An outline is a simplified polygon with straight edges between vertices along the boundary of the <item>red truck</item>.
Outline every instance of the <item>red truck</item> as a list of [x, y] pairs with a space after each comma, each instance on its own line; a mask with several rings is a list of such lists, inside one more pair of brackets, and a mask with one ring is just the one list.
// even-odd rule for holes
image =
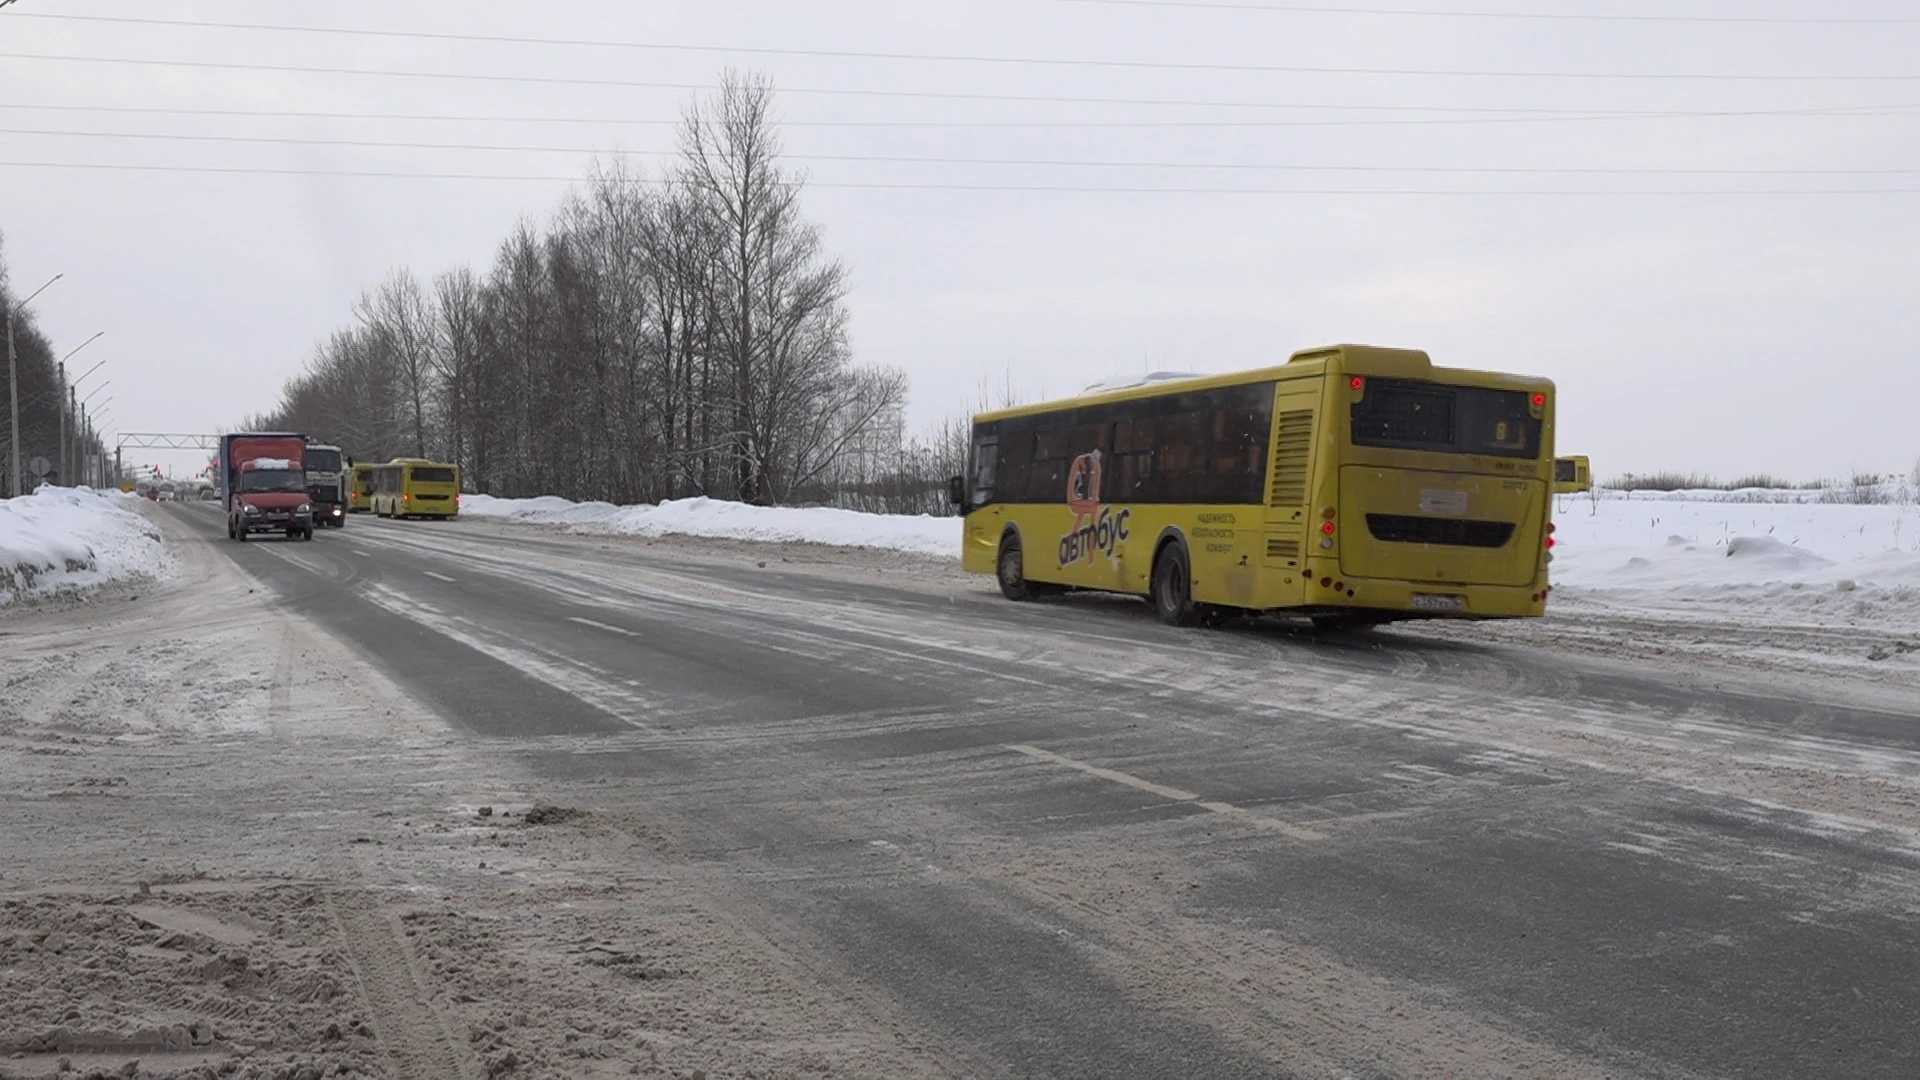
[[240, 433], [221, 436], [219, 470], [223, 480], [230, 538], [244, 542], [251, 532], [282, 532], [290, 539], [311, 540], [314, 534], [313, 511], [307, 488], [305, 468], [306, 437], [296, 433]]

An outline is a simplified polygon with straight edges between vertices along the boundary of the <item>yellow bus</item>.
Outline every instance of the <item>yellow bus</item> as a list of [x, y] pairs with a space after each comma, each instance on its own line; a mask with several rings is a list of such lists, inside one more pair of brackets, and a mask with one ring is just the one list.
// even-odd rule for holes
[[1592, 488], [1590, 462], [1588, 456], [1576, 455], [1556, 458], [1554, 465], [1554, 492], [1559, 493], [1576, 493], [1589, 492]]
[[350, 488], [348, 503], [348, 512], [366, 512], [372, 509], [372, 481], [375, 465], [371, 463], [354, 463], [351, 469]]
[[1549, 590], [1554, 387], [1547, 379], [1436, 367], [1422, 351], [1341, 344], [1297, 353], [1281, 366], [1228, 375], [1157, 378], [1064, 401], [983, 413], [974, 420], [966, 475], [952, 479], [950, 494], [965, 513], [962, 564], [967, 571], [996, 575], [1002, 592], [1015, 601], [1071, 588], [1145, 595], [1163, 621], [1181, 626], [1224, 612], [1275, 612], [1309, 616], [1321, 627], [1361, 626], [1420, 617], [1494, 618], [1542, 615]]
[[372, 468], [371, 508], [377, 516], [395, 518], [435, 517], [450, 518], [459, 514], [459, 471], [456, 465], [415, 458], [402, 458]]

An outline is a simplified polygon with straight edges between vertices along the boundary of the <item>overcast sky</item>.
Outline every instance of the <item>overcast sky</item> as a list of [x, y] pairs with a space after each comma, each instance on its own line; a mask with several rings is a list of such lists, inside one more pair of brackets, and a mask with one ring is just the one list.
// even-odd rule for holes
[[[918, 426], [1010, 386], [1023, 398], [1068, 395], [1094, 379], [1143, 369], [1225, 371], [1277, 362], [1298, 348], [1345, 340], [1425, 348], [1438, 363], [1546, 374], [1561, 387], [1560, 451], [1590, 453], [1601, 476], [1656, 468], [1814, 477], [1913, 467], [1920, 447], [1920, 10], [1909, 0], [1364, 0], [1376, 13], [1309, 11], [1267, 0], [1156, 4], [1125, 0], [701, 0], [697, 2], [293, 0], [21, 0], [0, 10], [0, 226], [17, 291], [64, 272], [34, 309], [61, 350], [106, 331], [81, 357], [106, 360], [111, 429], [206, 432], [268, 407], [366, 286], [403, 264], [424, 277], [463, 262], [483, 269], [516, 217], [545, 218], [597, 154], [625, 152], [658, 169], [682, 108], [728, 64], [774, 79], [789, 163], [813, 178], [805, 206], [851, 274], [856, 357], [909, 372]], [[324, 28], [617, 43], [607, 46], [315, 33]], [[1655, 16], [1654, 20], [1486, 17], [1466, 10]], [[203, 25], [222, 21], [309, 28], [297, 33]], [[976, 163], [845, 160], [859, 158], [973, 158]], [[506, 150], [336, 144], [477, 144]]]

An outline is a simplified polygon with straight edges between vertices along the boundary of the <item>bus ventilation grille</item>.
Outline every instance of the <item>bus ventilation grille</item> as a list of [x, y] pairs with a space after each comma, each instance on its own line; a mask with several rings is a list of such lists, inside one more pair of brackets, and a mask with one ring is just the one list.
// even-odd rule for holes
[[1374, 538], [1383, 541], [1495, 549], [1504, 547], [1511, 539], [1516, 527], [1513, 523], [1377, 514], [1367, 514], [1366, 519], [1369, 531]]
[[1268, 559], [1277, 560], [1297, 560], [1302, 552], [1299, 539], [1285, 538], [1270, 538], [1266, 541], [1266, 555]]
[[1312, 437], [1313, 410], [1281, 412], [1271, 475], [1269, 506], [1302, 506], [1306, 501]]

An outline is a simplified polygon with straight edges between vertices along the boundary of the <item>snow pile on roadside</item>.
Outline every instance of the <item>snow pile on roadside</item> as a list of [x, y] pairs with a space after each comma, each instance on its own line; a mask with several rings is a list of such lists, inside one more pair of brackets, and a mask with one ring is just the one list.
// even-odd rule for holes
[[1920, 507], [1906, 503], [1855, 505], [1809, 501], [1776, 502], [1634, 497], [1603, 491], [1597, 496], [1557, 496], [1554, 584], [1579, 596], [1649, 607], [1718, 607], [1766, 618], [1796, 618], [1920, 627]]
[[527, 499], [500, 499], [482, 495], [463, 495], [460, 508], [463, 515], [565, 527], [572, 531], [647, 536], [674, 534], [766, 542], [798, 542], [894, 550], [958, 559], [962, 526], [958, 518], [873, 514], [830, 508], [763, 507], [701, 497], [624, 507], [601, 502], [577, 503], [551, 496]]
[[63, 593], [83, 591], [122, 581], [169, 578], [177, 567], [158, 529], [132, 508], [136, 496], [47, 486], [30, 495], [0, 501], [0, 607]]
[[[1908, 503], [1854, 505], [1829, 502], [1655, 499], [1604, 491], [1597, 495], [1555, 497], [1556, 545], [1553, 578], [1561, 597], [1643, 609], [1715, 609], [1729, 617], [1920, 627], [1920, 508]], [[548, 497], [517, 500], [465, 495], [461, 511], [465, 515], [568, 528], [577, 532], [654, 536], [674, 534], [769, 542], [799, 542], [896, 550], [950, 559], [958, 558], [961, 534], [959, 519], [871, 514], [826, 508], [758, 507], [702, 497], [629, 507]]]

